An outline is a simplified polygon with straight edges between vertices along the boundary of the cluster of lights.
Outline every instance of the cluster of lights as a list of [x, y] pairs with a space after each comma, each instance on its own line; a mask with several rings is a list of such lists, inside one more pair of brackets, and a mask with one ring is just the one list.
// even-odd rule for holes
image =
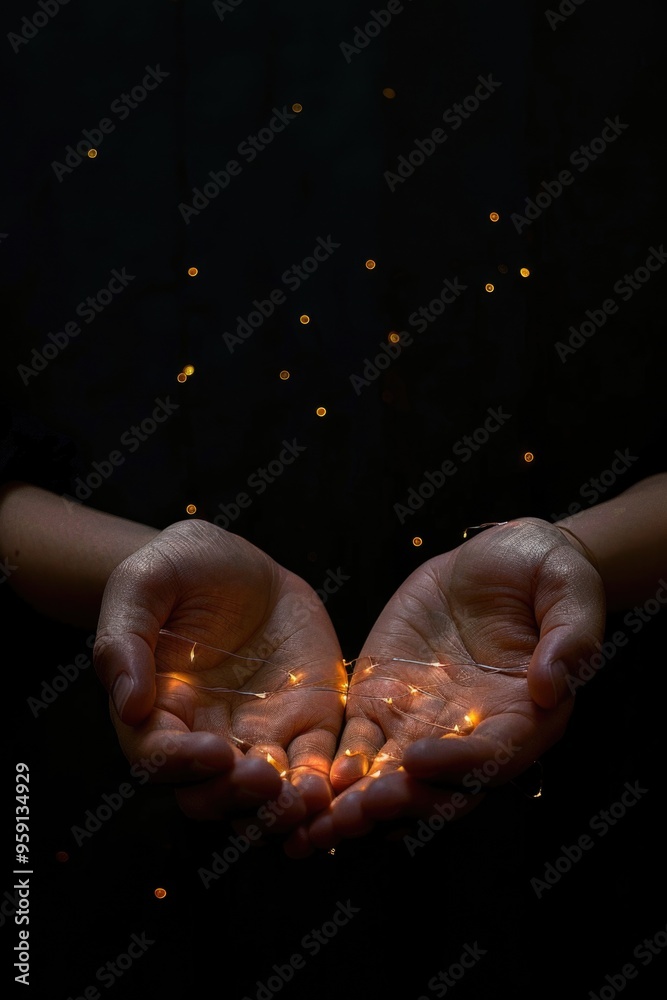
[[186, 365], [177, 376], [177, 381], [180, 383], [185, 383], [187, 380], [187, 378], [193, 375], [195, 371], [195, 367], [192, 365]]

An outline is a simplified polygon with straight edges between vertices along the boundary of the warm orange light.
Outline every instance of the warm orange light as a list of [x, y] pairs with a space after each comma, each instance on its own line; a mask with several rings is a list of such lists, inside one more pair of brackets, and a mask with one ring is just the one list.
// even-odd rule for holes
[[385, 87], [382, 92], [387, 99], [392, 99], [397, 95], [394, 89], [390, 87]]
[[533, 461], [534, 459], [534, 455], [532, 452], [528, 451], [523, 456], [525, 462], [529, 463]]
[[183, 368], [183, 372], [186, 376], [190, 376], [194, 374], [195, 370], [194, 366], [192, 365], [187, 365]]
[[494, 222], [498, 222], [500, 218], [499, 213], [498, 213], [494, 211], [489, 214], [489, 217], [490, 221]]
[[486, 292], [490, 293], [494, 292], [495, 288], [495, 286], [491, 283], [486, 283], [485, 288]]
[[398, 343], [400, 340], [400, 336], [396, 331], [392, 331], [389, 335], [388, 338], [390, 342], [394, 343]]
[[290, 372], [287, 370], [282, 370], [279, 374], [280, 379], [283, 380], [288, 380], [290, 377]]
[[198, 268], [194, 267], [190, 267], [187, 272], [189, 276], [193, 277], [197, 275], [198, 273]]
[[376, 262], [372, 259], [368, 259], [365, 263], [366, 268], [370, 270], [374, 269], [376, 266]]
[[157, 888], [154, 890], [154, 894], [157, 899], [164, 899], [167, 895], [167, 891], [163, 888]]
[[192, 504], [188, 504], [186, 507], [186, 513], [191, 514], [195, 514], [197, 510], [196, 505]]
[[412, 540], [412, 542], [413, 546], [418, 547], [422, 545], [423, 544], [423, 540], [420, 536], [415, 536]]
[[92, 159], [97, 157], [98, 153], [96, 149], [92, 148], [87, 151], [87, 156]]
[[177, 376], [177, 381], [180, 383], [185, 383], [187, 380], [187, 376], [184, 372], [180, 372]]
[[308, 314], [304, 314], [299, 317], [301, 325], [306, 325], [310, 322], [310, 318]]
[[297, 102], [292, 105], [292, 110], [296, 113], [300, 113], [303, 109], [302, 105], [301, 104]]
[[323, 417], [326, 415], [327, 411], [325, 407], [319, 407], [316, 409], [316, 413], [318, 417]]
[[522, 267], [519, 272], [522, 277], [527, 277], [530, 275], [530, 271], [527, 267]]

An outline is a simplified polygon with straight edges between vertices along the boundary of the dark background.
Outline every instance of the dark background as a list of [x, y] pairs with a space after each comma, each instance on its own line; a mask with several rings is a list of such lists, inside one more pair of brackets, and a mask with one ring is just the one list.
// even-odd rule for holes
[[[354, 657], [380, 609], [407, 574], [424, 560], [459, 544], [464, 526], [526, 514], [556, 520], [574, 502], [586, 508], [665, 468], [664, 275], [659, 271], [625, 303], [613, 286], [664, 241], [664, 12], [659, 2], [585, 3], [551, 26], [542, 4], [413, 0], [357, 54], [340, 50], [382, 5], [247, 1], [226, 13], [196, 2], [95, 3], [71, 0], [37, 30], [24, 26], [42, 7], [4, 4], [2, 210], [4, 476], [22, 476], [69, 496], [116, 450], [124, 459], [85, 500], [94, 507], [162, 528], [185, 517], [188, 503], [211, 522], [244, 490], [254, 501], [230, 526], [319, 589], [330, 571], [350, 577], [327, 602], [346, 657]], [[117, 996], [252, 996], [273, 971], [348, 898], [362, 911], [280, 991], [287, 997], [436, 996], [427, 983], [476, 941], [488, 952], [455, 988], [454, 996], [589, 996], [630, 961], [642, 970], [625, 995], [654, 997], [666, 958], [642, 968], [632, 950], [666, 927], [661, 724], [664, 612], [634, 634], [620, 615], [609, 621], [631, 639], [580, 694], [568, 736], [543, 759], [545, 794], [536, 801], [509, 785], [410, 858], [403, 843], [374, 836], [298, 863], [270, 848], [253, 852], [205, 891], [197, 873], [227, 841], [229, 830], [184, 820], [167, 791], [144, 785], [81, 847], [71, 831], [129, 776], [91, 667], [36, 718], [28, 702], [86, 647], [87, 634], [45, 620], [21, 604], [5, 585], [1, 592], [11, 716], [5, 786], [21, 758], [33, 774], [31, 937], [34, 996], [81, 996], [100, 966], [125, 950], [133, 932], [156, 942], [112, 988]], [[541, 900], [530, 883], [621, 796], [626, 780], [649, 791]], [[187, 225], [178, 209], [233, 157], [243, 165], [240, 175]], [[459, 471], [401, 525], [393, 508], [449, 457]], [[398, 358], [357, 395], [351, 383], [395, 329], [413, 334]], [[238, 144], [296, 101], [304, 108], [252, 163], [238, 153]], [[223, 336], [277, 287], [287, 298], [250, 338], [230, 351]], [[449, 138], [392, 193], [384, 175], [440, 126]], [[512, 216], [567, 167], [575, 180], [530, 226], [514, 226]], [[294, 439], [307, 450], [261, 495], [248, 488], [248, 478]], [[555, 347], [611, 296], [620, 309], [563, 362]], [[341, 245], [296, 292], [280, 276], [329, 237]], [[502, 85], [455, 131], [441, 117], [489, 75]], [[123, 268], [134, 279], [90, 324], [75, 311]], [[482, 426], [491, 407], [511, 417], [467, 462], [456, 456], [455, 443]], [[583, 173], [569, 159], [617, 117], [628, 127]], [[446, 278], [467, 289], [419, 334], [409, 316], [438, 295]], [[110, 107], [158, 65], [168, 77], [122, 119]], [[35, 375], [21, 376], [50, 338], [75, 319], [82, 331]], [[54, 167], [106, 117], [116, 126], [69, 173]], [[158, 399], [179, 407], [133, 451], [124, 433], [151, 415]], [[617, 450], [635, 459], [603, 492], [590, 483], [610, 468]], [[0, 930], [9, 952], [17, 930], [7, 918]], [[190, 363], [196, 372], [182, 385], [176, 375]], [[11, 888], [11, 841], [3, 881]], [[10, 959], [1, 975], [12, 985]]]

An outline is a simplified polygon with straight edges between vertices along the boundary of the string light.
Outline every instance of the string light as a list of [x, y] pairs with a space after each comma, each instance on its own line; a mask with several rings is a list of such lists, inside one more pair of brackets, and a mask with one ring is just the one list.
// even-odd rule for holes
[[186, 365], [183, 369], [183, 373], [188, 377], [192, 376], [195, 372], [195, 367], [192, 365]]
[[154, 896], [158, 899], [164, 899], [167, 895], [167, 891], [163, 888], [156, 888], [154, 891]]
[[287, 370], [282, 370], [279, 374], [280, 379], [283, 380], [288, 380], [290, 377], [290, 372]]
[[92, 159], [96, 158], [98, 154], [98, 153], [97, 149], [93, 148], [92, 148], [87, 151], [87, 156]]
[[393, 331], [389, 333], [388, 338], [391, 343], [398, 343], [400, 340], [400, 335], [395, 331]]
[[412, 540], [412, 544], [416, 547], [420, 547], [423, 543], [423, 539], [419, 536], [415, 536]]
[[498, 212], [493, 211], [489, 214], [489, 218], [491, 222], [497, 222], [500, 220], [500, 216]]
[[187, 380], [187, 376], [184, 372], [180, 372], [177, 376], [177, 381], [180, 383], [185, 383]]
[[188, 504], [186, 507], [186, 513], [190, 514], [191, 515], [196, 513], [197, 509], [196, 505], [192, 504]]
[[[177, 641], [185, 646], [183, 654], [193, 668], [197, 658], [205, 652], [222, 654], [222, 659], [216, 668], [238, 678], [239, 661], [243, 663], [243, 675], [254, 677], [261, 666], [261, 678], [270, 678], [272, 671], [277, 679], [277, 687], [267, 682], [267, 691], [249, 691], [240, 687], [211, 686], [195, 682], [192, 673], [156, 673], [156, 681], [169, 684], [180, 683], [201, 691], [251, 697], [262, 700], [284, 696], [306, 689], [332, 693], [345, 699], [355, 697], [381, 704], [386, 711], [438, 731], [442, 738], [465, 737], [474, 731], [480, 720], [476, 708], [461, 709], [443, 693], [443, 682], [457, 684], [460, 668], [516, 678], [525, 678], [528, 670], [522, 666], [499, 667], [470, 660], [419, 660], [406, 657], [379, 657], [367, 655], [349, 661], [343, 660], [335, 663], [335, 675], [322, 676], [314, 683], [307, 683], [307, 673], [299, 673], [280, 666], [265, 658], [246, 656], [194, 640], [164, 628], [160, 630], [160, 639]], [[266, 747], [228, 733], [227, 738], [243, 751], [260, 750], [282, 778], [287, 778], [288, 772]], [[368, 770], [368, 777], [375, 778], [385, 771], [388, 764], [392, 770], [402, 769], [402, 756], [384, 752], [377, 755], [371, 765], [382, 765], [384, 769]], [[424, 669], [423, 685], [414, 683], [414, 670], [408, 680], [405, 675], [405, 664]], [[348, 747], [343, 754], [349, 758], [359, 757], [366, 761], [366, 752]], [[386, 695], [386, 682], [393, 684], [392, 694]], [[349, 680], [341, 677], [343, 671], [350, 673]], [[465, 678], [464, 686], [470, 688], [470, 681]], [[370, 684], [369, 693], [364, 693], [365, 686]], [[206, 656], [206, 665], [210, 666], [210, 658]], [[198, 682], [201, 674], [195, 673]], [[449, 717], [441, 715], [446, 710]]]
[[325, 407], [319, 406], [316, 410], [316, 415], [319, 417], [323, 417], [326, 415], [327, 411]]
[[299, 103], [297, 102], [292, 105], [292, 109], [295, 113], [299, 113], [303, 110], [303, 106]]
[[521, 276], [525, 278], [529, 276], [530, 276], [530, 270], [526, 267], [522, 267], [519, 272]]
[[495, 288], [495, 286], [491, 283], [487, 283], [485, 286], [485, 291], [489, 293], [490, 293], [494, 292]]
[[198, 275], [198, 268], [196, 267], [190, 267], [187, 272], [189, 276], [193, 277]]
[[300, 316], [299, 320], [302, 325], [306, 325], [310, 323], [310, 319], [309, 315], [305, 314], [304, 314]]
[[523, 458], [526, 463], [530, 463], [534, 461], [534, 455], [532, 452], [528, 451], [526, 453], [525, 451]]
[[370, 270], [374, 269], [376, 266], [376, 261], [372, 259], [368, 259], [365, 263], [365, 267]]

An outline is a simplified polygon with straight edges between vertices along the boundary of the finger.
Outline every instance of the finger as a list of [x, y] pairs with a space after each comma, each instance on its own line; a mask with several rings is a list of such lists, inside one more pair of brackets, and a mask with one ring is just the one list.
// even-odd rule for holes
[[590, 668], [590, 658], [596, 654], [604, 633], [606, 612], [604, 590], [600, 576], [587, 560], [568, 544], [550, 552], [540, 575], [535, 596], [535, 610], [541, 636], [533, 652], [527, 673], [530, 696], [543, 708], [551, 708], [571, 698], [582, 681], [578, 680], [582, 666]]
[[96, 673], [111, 697], [119, 717], [126, 725], [136, 725], [144, 720], [154, 705], [156, 695], [155, 672], [155, 663], [152, 650], [147, 641], [139, 635], [130, 632], [112, 636], [107, 634], [97, 636], [93, 656]]
[[161, 709], [153, 709], [144, 723], [136, 727], [127, 726], [121, 722], [112, 703], [110, 712], [123, 751], [139, 776], [147, 775], [147, 780], [162, 782], [176, 782], [201, 779], [229, 771], [234, 765], [236, 752], [223, 737], [207, 732], [191, 732], [185, 723], [174, 715]]
[[405, 750], [403, 760], [406, 772], [415, 778], [460, 786], [474, 792], [505, 783], [524, 771], [561, 736], [570, 713], [571, 705], [566, 704], [550, 712], [528, 708], [526, 713], [508, 712], [483, 720], [470, 735], [462, 736], [449, 735], [436, 739], [417, 740]]
[[232, 814], [259, 808], [262, 804], [276, 800], [280, 797], [283, 783], [275, 769], [264, 761], [243, 759], [237, 759], [232, 770], [228, 773], [194, 784], [182, 786], [176, 789], [176, 798], [181, 809], [189, 818], [202, 821], [217, 821], [229, 818]]
[[341, 792], [367, 774], [380, 749], [385, 742], [385, 736], [380, 727], [367, 718], [357, 717], [348, 721], [343, 732], [336, 757], [331, 768], [331, 782], [336, 792]]
[[483, 794], [472, 794], [446, 788], [435, 788], [431, 785], [416, 780], [405, 771], [397, 771], [380, 778], [368, 787], [363, 797], [362, 806], [363, 813], [368, 819], [376, 821], [388, 821], [408, 817], [414, 818], [418, 817], [425, 818], [438, 815], [447, 821], [464, 816], [482, 800]]
[[293, 785], [299, 790], [309, 815], [319, 812], [329, 805], [333, 797], [333, 790], [330, 779], [331, 766], [336, 747], [336, 735], [324, 729], [315, 729], [296, 737], [290, 744], [288, 749], [289, 767], [289, 778]]

